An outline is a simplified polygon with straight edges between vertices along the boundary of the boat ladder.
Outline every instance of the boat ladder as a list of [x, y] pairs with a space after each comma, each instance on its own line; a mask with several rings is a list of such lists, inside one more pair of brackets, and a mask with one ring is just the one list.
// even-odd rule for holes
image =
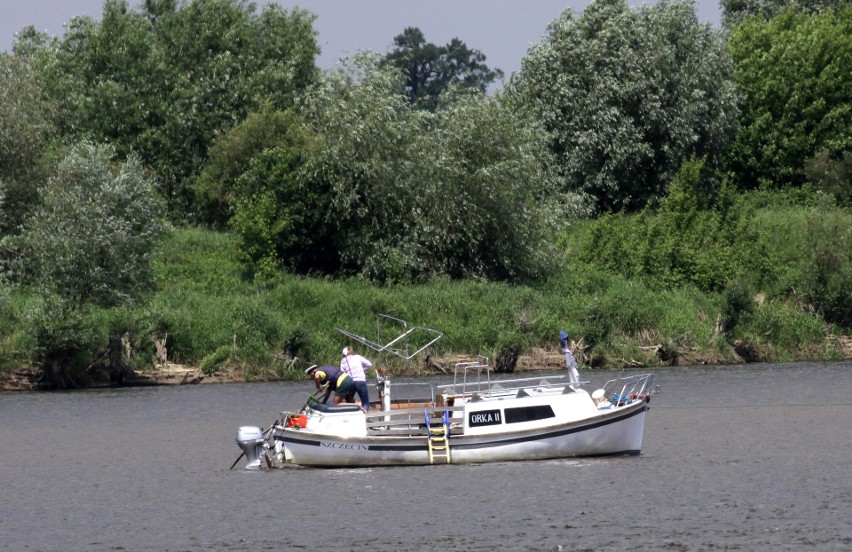
[[451, 464], [451, 455], [449, 441], [449, 436], [450, 432], [449, 425], [449, 411], [445, 409], [442, 419], [442, 426], [433, 428], [431, 424], [428, 409], [424, 413], [426, 425], [428, 433], [427, 437], [428, 451], [430, 464], [434, 464], [436, 458], [443, 458], [447, 464]]

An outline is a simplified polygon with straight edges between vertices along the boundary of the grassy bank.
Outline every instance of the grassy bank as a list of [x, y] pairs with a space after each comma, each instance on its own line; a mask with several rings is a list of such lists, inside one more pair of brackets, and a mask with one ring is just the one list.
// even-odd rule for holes
[[[146, 306], [118, 311], [88, 311], [89, 325], [108, 335], [110, 329], [122, 328], [130, 363], [138, 370], [150, 369], [158, 360], [155, 342], [164, 344], [168, 362], [200, 367], [206, 373], [228, 373], [247, 380], [297, 378], [308, 364], [337, 363], [340, 347], [349, 341], [336, 328], [386, 342], [401, 332], [401, 327], [386, 319], [377, 338], [377, 316], [383, 314], [443, 332], [443, 338], [429, 349], [431, 366], [425, 366], [422, 356], [410, 367], [391, 355], [376, 358], [383, 367], [397, 373], [451, 366], [453, 357], [482, 354], [506, 369], [544, 363], [559, 367], [558, 334], [562, 328], [570, 334], [585, 365], [607, 368], [624, 366], [836, 359], [844, 357], [842, 332], [790, 301], [738, 297], [729, 293], [703, 293], [690, 286], [663, 291], [580, 262], [564, 268], [557, 276], [537, 286], [515, 286], [497, 283], [442, 280], [415, 286], [380, 287], [358, 279], [336, 280], [285, 275], [264, 287], [256, 287], [243, 278], [234, 242], [229, 235], [196, 229], [177, 230], [164, 245], [157, 263], [157, 290]], [[25, 329], [28, 311], [35, 298], [17, 294], [2, 307], [0, 355], [5, 372], [26, 365], [31, 342]], [[732, 309], [746, 309], [750, 315], [731, 327], [724, 322]], [[421, 345], [427, 334], [414, 333], [410, 345], [413, 350]]]
[[[579, 346], [586, 364], [602, 367], [618, 367], [627, 364], [655, 365], [827, 359], [843, 358], [842, 331], [796, 302], [759, 294], [743, 299], [734, 289], [707, 294], [687, 285], [668, 291], [606, 272], [587, 263], [567, 263], [558, 275], [536, 286], [518, 286], [486, 282], [441, 280], [414, 286], [379, 287], [359, 279], [336, 280], [285, 275], [265, 288], [254, 288], [241, 277], [238, 253], [228, 235], [187, 229], [174, 234], [158, 264], [159, 289], [149, 309], [162, 317], [153, 331], [167, 337], [170, 358], [176, 362], [202, 366], [207, 372], [230, 366], [243, 368], [248, 377], [285, 376], [311, 363], [334, 363], [345, 338], [334, 329], [341, 328], [372, 339], [377, 335], [377, 315], [384, 314], [441, 331], [445, 336], [430, 348], [433, 360], [479, 354], [504, 361], [518, 354], [523, 367], [535, 358], [558, 352], [558, 333], [563, 328]], [[401, 330], [386, 320], [382, 327], [382, 342], [396, 335]], [[403, 364], [392, 357], [382, 360], [398, 371]], [[775, 250], [788, 256], [789, 245]], [[418, 334], [412, 335], [412, 347], [418, 346]]]

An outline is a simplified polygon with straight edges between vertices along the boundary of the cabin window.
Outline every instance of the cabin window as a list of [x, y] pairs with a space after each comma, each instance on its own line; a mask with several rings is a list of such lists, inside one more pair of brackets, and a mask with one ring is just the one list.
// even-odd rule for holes
[[555, 417], [554, 413], [550, 405], [540, 405], [536, 406], [517, 408], [509, 408], [505, 409], [505, 421], [507, 424], [516, 423], [538, 420]]

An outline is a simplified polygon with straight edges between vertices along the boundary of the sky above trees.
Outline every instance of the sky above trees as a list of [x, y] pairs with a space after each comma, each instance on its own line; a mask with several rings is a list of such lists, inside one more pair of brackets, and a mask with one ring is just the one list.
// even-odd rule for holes
[[[332, 68], [338, 59], [364, 49], [385, 52], [393, 47], [393, 39], [407, 27], [417, 27], [422, 30], [427, 41], [436, 44], [445, 44], [458, 37], [470, 47], [485, 53], [489, 67], [502, 69], [506, 78], [520, 69], [520, 63], [530, 45], [538, 42], [546, 32], [547, 25], [559, 16], [563, 9], [570, 8], [579, 13], [589, 4], [588, 0], [468, 0], [461, 2], [454, 0], [361, 0], [275, 0], [285, 8], [300, 7], [318, 15], [314, 27], [319, 33], [319, 42], [322, 52], [316, 63], [322, 68]], [[10, 51], [16, 33], [28, 24], [53, 36], [62, 36], [64, 26], [73, 16], [83, 14], [100, 19], [104, 0], [41, 0], [37, 2], [21, 2], [17, 0], [0, 0], [0, 51]], [[718, 26], [720, 21], [719, 6], [717, 0], [696, 0], [698, 20]], [[655, 1], [629, 0], [629, 4], [637, 6]], [[133, 7], [140, 3], [136, 0], [129, 0]], [[256, 0], [259, 7], [269, 2]]]

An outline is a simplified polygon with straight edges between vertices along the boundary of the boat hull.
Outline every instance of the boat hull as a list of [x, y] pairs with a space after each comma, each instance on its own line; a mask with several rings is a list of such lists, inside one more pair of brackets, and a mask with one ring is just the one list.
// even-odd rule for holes
[[[454, 464], [528, 460], [611, 455], [638, 455], [641, 451], [647, 405], [646, 401], [637, 401], [632, 404], [614, 409], [584, 420], [515, 432], [483, 435], [449, 435], [450, 462]], [[423, 465], [431, 464], [427, 436], [382, 436], [342, 437], [283, 427], [274, 434], [274, 441], [282, 445], [286, 462], [307, 466], [341, 467], [348, 466]], [[434, 463], [446, 463], [445, 458], [435, 458]]]

